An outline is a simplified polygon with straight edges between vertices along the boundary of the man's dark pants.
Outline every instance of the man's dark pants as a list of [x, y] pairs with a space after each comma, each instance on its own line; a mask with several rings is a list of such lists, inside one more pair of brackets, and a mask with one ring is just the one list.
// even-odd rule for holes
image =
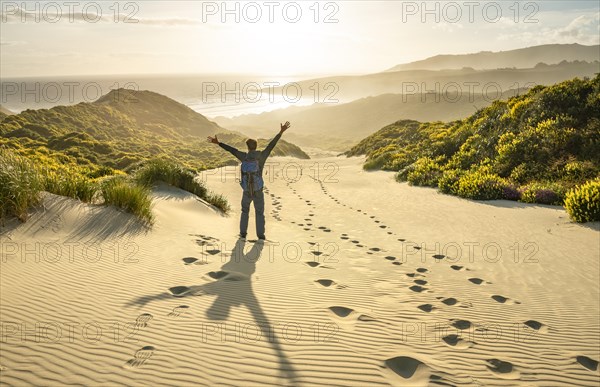
[[253, 201], [256, 220], [256, 232], [258, 237], [264, 239], [265, 237], [265, 227], [264, 204], [264, 194], [262, 190], [254, 192], [252, 197], [248, 191], [244, 191], [241, 203], [242, 209], [240, 221], [240, 236], [246, 236], [248, 226], [250, 205]]

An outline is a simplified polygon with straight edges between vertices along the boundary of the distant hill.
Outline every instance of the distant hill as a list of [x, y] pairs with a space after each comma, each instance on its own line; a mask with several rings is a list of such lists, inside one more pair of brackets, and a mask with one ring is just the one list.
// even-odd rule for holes
[[5, 115], [10, 115], [14, 114], [13, 112], [7, 109], [0, 105], [0, 113], [4, 114]]
[[[337, 91], [333, 97], [342, 102], [348, 102], [361, 98], [389, 93], [399, 94], [416, 93], [437, 89], [442, 93], [445, 88], [458, 86], [465, 92], [471, 91], [477, 93], [499, 89], [503, 91], [536, 85], [549, 85], [577, 77], [594, 77], [596, 73], [600, 72], [600, 62], [562, 62], [558, 64], [516, 69], [511, 68], [487, 70], [476, 70], [472, 68], [463, 68], [459, 70], [408, 70], [378, 73], [356, 76], [338, 76], [313, 79], [297, 82], [301, 89], [309, 93], [317, 87], [324, 89], [327, 84], [332, 83], [337, 87]], [[281, 92], [281, 88], [274, 90]]]
[[123, 89], [111, 90], [111, 91], [97, 100], [93, 104], [107, 106], [135, 120], [138, 127], [152, 131], [167, 129], [181, 135], [188, 135], [204, 137], [218, 131], [226, 131], [218, 125], [185, 105], [163, 95], [150, 91], [134, 91]]
[[419, 122], [412, 120], [402, 120], [386, 126], [361, 141], [345, 154], [349, 156], [366, 155], [365, 169], [382, 169], [398, 171], [397, 180], [408, 181], [412, 184], [439, 187], [440, 191], [474, 199], [507, 199], [548, 204], [561, 204], [568, 189], [600, 176], [600, 74], [593, 79], [574, 79], [550, 86], [537, 86], [525, 94], [501, 101], [497, 101], [464, 119], [452, 122]]
[[[34, 156], [41, 160], [45, 157], [58, 159], [65, 163], [125, 169], [134, 164], [150, 158], [161, 157], [175, 160], [193, 169], [202, 169], [228, 164], [236, 161], [229, 154], [213, 144], [207, 143], [206, 136], [221, 133], [234, 144], [241, 145], [247, 137], [240, 133], [227, 130], [186, 106], [159, 94], [148, 91], [138, 91], [132, 94], [127, 89], [114, 90], [92, 103], [81, 103], [70, 106], [58, 106], [50, 109], [30, 110], [6, 117], [0, 124], [0, 144], [19, 150], [22, 154]], [[309, 158], [300, 148], [281, 139], [272, 154]], [[264, 146], [267, 140], [259, 140], [259, 145]]]
[[477, 53], [457, 55], [437, 55], [423, 60], [397, 65], [385, 71], [426, 70], [460, 69], [467, 67], [477, 69], [520, 68], [533, 68], [537, 63], [557, 64], [563, 61], [584, 61], [589, 62], [600, 61], [600, 45], [587, 46], [576, 44], [552, 44], [535, 46], [519, 49], [495, 52], [485, 51]]
[[233, 118], [216, 117], [215, 121], [224, 126], [257, 136], [265, 135], [264, 129], [271, 122], [293, 121], [294, 129], [287, 138], [300, 145], [339, 151], [347, 150], [358, 141], [383, 126], [400, 118], [424, 121], [453, 121], [467, 116], [488, 105], [495, 99], [510, 97], [527, 90], [509, 90], [501, 95], [485, 96], [481, 94], [445, 95], [421, 95], [384, 94], [374, 97], [363, 98], [346, 104], [319, 104], [303, 107], [292, 107], [259, 114], [244, 115]]
[[5, 108], [0, 105], [0, 122], [6, 117], [9, 115], [15, 114], [9, 110]]

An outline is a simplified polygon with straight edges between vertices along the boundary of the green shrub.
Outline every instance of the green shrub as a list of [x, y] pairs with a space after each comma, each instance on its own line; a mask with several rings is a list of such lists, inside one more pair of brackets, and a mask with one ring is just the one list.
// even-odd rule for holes
[[134, 173], [135, 180], [141, 184], [149, 187], [161, 181], [173, 186], [177, 187], [194, 194], [206, 200], [208, 192], [204, 184], [196, 179], [196, 173], [190, 170], [175, 162], [163, 159], [154, 159], [142, 164]]
[[590, 181], [569, 191], [565, 200], [565, 206], [570, 218], [576, 222], [583, 223], [593, 221], [600, 221], [600, 179], [595, 179], [597, 180]]
[[414, 164], [414, 168], [408, 173], [407, 178], [408, 182], [412, 185], [437, 187], [439, 178], [442, 176], [442, 169], [438, 163], [430, 158], [425, 157], [417, 160]]
[[13, 151], [0, 146], [0, 220], [10, 216], [15, 216], [22, 221], [26, 220], [28, 215], [27, 212], [28, 208], [39, 203], [40, 197], [40, 192], [43, 188], [43, 179], [38, 170], [32, 162], [24, 157], [18, 155]]
[[97, 182], [74, 171], [71, 171], [66, 168], [58, 171], [48, 171], [44, 173], [44, 190], [54, 194], [68, 197], [80, 200], [89, 203], [93, 200], [97, 193], [99, 188]]
[[113, 177], [104, 180], [101, 186], [101, 192], [105, 204], [115, 206], [135, 215], [149, 223], [153, 223], [153, 215], [151, 209], [152, 205], [152, 201], [149, 188], [138, 184], [123, 177]]
[[517, 186], [513, 184], [507, 184], [503, 189], [503, 193], [502, 198], [508, 200], [517, 201], [521, 200], [522, 196], [522, 192], [520, 188]]
[[230, 205], [229, 205], [228, 201], [223, 195], [214, 193], [210, 192], [212, 193], [209, 193], [206, 199], [207, 202], [218, 208], [225, 213], [229, 213], [231, 209]]
[[445, 170], [442, 174], [438, 181], [438, 187], [441, 192], [447, 194], [451, 194], [458, 195], [458, 183], [461, 177], [464, 173], [463, 171], [452, 169], [448, 170]]
[[141, 164], [133, 173], [135, 180], [140, 184], [149, 187], [161, 181], [194, 194], [212, 204], [226, 213], [230, 211], [230, 207], [225, 197], [219, 194], [210, 193], [203, 182], [199, 181], [195, 172], [186, 168], [180, 164], [169, 160], [161, 159], [154, 159]]
[[534, 203], [554, 205], [562, 205], [564, 198], [564, 192], [560, 185], [552, 183], [545, 183], [535, 182], [525, 186], [522, 190], [521, 198], [520, 200], [527, 203]]
[[493, 200], [503, 198], [504, 188], [508, 183], [502, 178], [492, 173], [484, 171], [473, 171], [465, 174], [458, 181], [458, 195], [465, 198], [480, 200]]
[[377, 157], [371, 158], [364, 162], [363, 169], [368, 171], [373, 170], [377, 170], [382, 169], [382, 168], [387, 162], [389, 158], [389, 156], [385, 154]]

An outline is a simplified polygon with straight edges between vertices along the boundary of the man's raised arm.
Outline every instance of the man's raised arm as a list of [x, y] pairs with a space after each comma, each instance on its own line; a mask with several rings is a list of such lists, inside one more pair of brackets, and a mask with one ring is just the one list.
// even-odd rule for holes
[[216, 135], [213, 137], [209, 136], [208, 139], [209, 142], [219, 145], [220, 147], [229, 152], [235, 157], [239, 160], [242, 161], [246, 158], [246, 154], [231, 146], [226, 144], [219, 141]]
[[271, 152], [281, 137], [282, 135], [291, 125], [289, 121], [288, 121], [284, 124], [280, 124], [280, 131], [270, 142], [267, 146], [261, 153], [262, 157], [265, 159], [269, 156]]

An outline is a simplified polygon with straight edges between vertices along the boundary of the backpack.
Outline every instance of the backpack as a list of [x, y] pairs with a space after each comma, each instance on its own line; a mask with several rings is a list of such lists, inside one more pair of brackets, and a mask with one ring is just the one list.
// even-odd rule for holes
[[241, 167], [241, 179], [240, 184], [242, 188], [245, 192], [249, 192], [250, 196], [254, 196], [254, 192], [262, 190], [264, 185], [263, 179], [260, 173], [259, 163], [258, 160], [252, 159], [247, 159], [242, 162]]

